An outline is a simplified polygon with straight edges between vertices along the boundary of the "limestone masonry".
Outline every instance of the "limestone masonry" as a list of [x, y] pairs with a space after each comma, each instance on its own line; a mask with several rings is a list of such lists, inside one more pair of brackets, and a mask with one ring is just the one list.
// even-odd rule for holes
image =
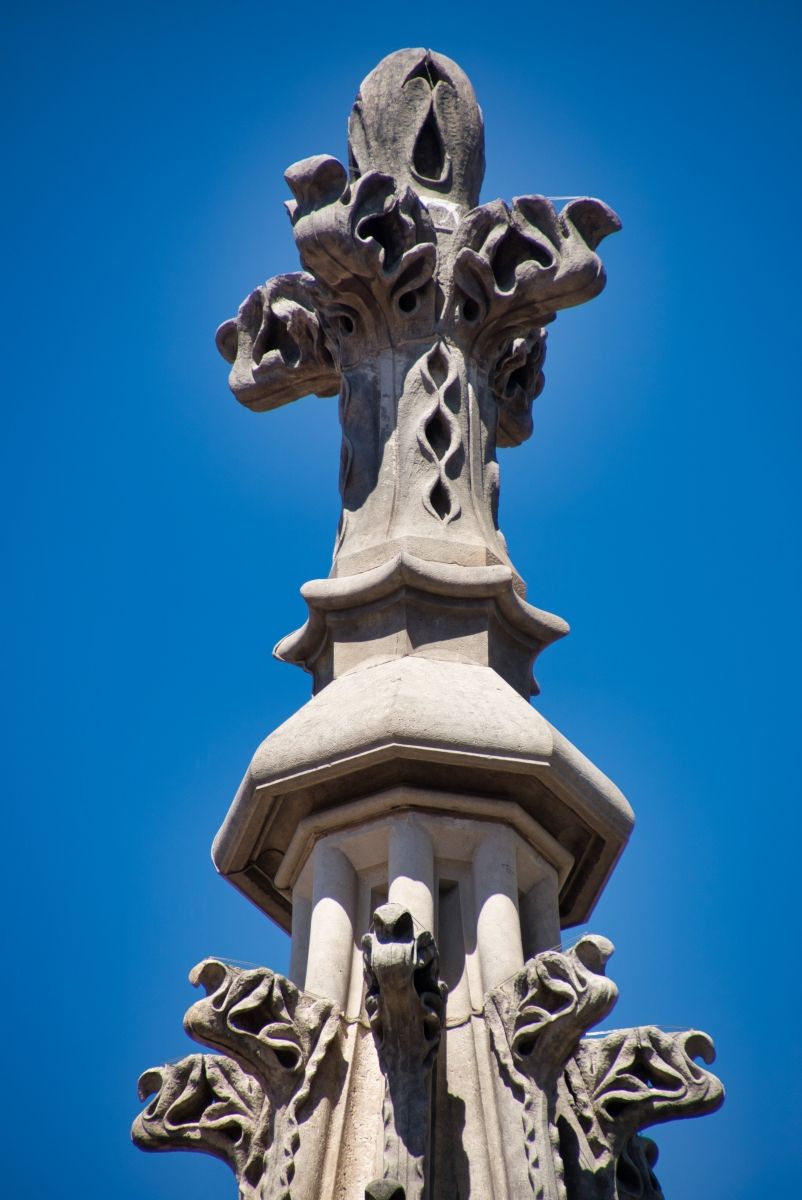
[[713, 1062], [708, 1035], [649, 1026], [589, 1034], [612, 1011], [618, 991], [604, 971], [614, 948], [603, 936], [587, 936], [561, 949], [561, 930], [586, 922], [631, 832], [633, 813], [620, 791], [531, 705], [533, 663], [540, 651], [569, 631], [560, 618], [531, 606], [498, 526], [498, 446], [516, 446], [530, 436], [532, 403], [542, 389], [547, 324], [562, 310], [594, 298], [606, 282], [597, 247], [621, 223], [598, 199], [573, 199], [559, 214], [542, 195], [478, 204], [484, 169], [483, 121], [470, 82], [454, 61], [413, 48], [389, 55], [363, 82], [349, 119], [348, 167], [325, 155], [305, 159], [288, 168], [289, 213], [304, 272], [277, 276], [254, 290], [216, 336], [237, 399], [261, 412], [310, 394], [340, 397], [342, 509], [330, 575], [303, 586], [309, 619], [275, 648], [278, 657], [308, 670], [314, 697], [259, 746], [213, 845], [216, 868], [293, 938], [290, 978], [207, 959], [189, 977], [207, 994], [186, 1013], [185, 1030], [210, 1050], [145, 1072], [133, 1138], [145, 1150], [202, 1150], [229, 1162], [244, 1200], [658, 1200], [655, 1144], [641, 1131], [662, 1121], [711, 1112], [722, 1103], [723, 1086], [698, 1060]]

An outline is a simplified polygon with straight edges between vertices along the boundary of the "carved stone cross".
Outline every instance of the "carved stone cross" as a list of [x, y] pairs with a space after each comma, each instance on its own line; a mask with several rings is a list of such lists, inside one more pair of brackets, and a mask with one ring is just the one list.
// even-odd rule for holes
[[548, 198], [532, 195], [478, 205], [484, 169], [483, 121], [470, 81], [453, 61], [429, 51], [413, 48], [390, 55], [364, 80], [349, 121], [349, 169], [330, 156], [313, 156], [290, 166], [285, 177], [295, 198], [288, 206], [304, 273], [277, 276], [255, 290], [218, 333], [218, 347], [232, 365], [230, 384], [238, 399], [253, 410], [266, 411], [309, 393], [340, 397], [342, 513], [331, 575], [362, 573], [405, 552], [419, 560], [468, 566], [511, 563], [497, 521], [498, 485], [497, 446], [518, 445], [532, 432], [531, 406], [542, 388], [546, 327], [558, 310], [590, 300], [605, 286], [604, 270], [595, 250], [602, 238], [620, 228], [616, 215], [598, 199], [574, 199], [558, 215]]

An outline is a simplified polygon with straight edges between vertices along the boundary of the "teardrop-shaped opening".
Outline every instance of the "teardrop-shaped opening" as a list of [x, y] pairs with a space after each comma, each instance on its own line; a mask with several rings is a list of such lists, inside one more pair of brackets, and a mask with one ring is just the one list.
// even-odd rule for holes
[[432, 104], [430, 105], [425, 119], [416, 139], [411, 163], [420, 181], [435, 184], [442, 182], [446, 166], [446, 154], [442, 138]]
[[448, 363], [442, 349], [442, 345], [438, 344], [430, 355], [427, 361], [427, 367], [431, 378], [436, 388], [440, 389], [445, 382], [448, 376]]
[[450, 514], [451, 508], [450, 499], [446, 490], [441, 481], [438, 480], [431, 492], [430, 497], [430, 502], [439, 519], [444, 522]]
[[442, 459], [449, 448], [451, 440], [451, 433], [445, 421], [438, 411], [425, 424], [425, 436], [431, 448], [438, 460]]

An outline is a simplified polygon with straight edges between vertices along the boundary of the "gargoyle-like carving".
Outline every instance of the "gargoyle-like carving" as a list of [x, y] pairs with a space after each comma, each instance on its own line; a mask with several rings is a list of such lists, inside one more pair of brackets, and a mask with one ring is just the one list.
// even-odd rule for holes
[[658, 1148], [640, 1132], [650, 1125], [680, 1117], [701, 1115], [717, 1108], [724, 1098], [720, 1081], [693, 1060], [701, 1056], [709, 1064], [715, 1055], [708, 1035], [694, 1031], [673, 1034], [651, 1027], [615, 1031], [600, 1037], [581, 1036], [610, 1011], [618, 995], [614, 984], [602, 974], [614, 947], [605, 938], [585, 937], [565, 954], [549, 951], [534, 957], [512, 981], [488, 994], [485, 1007], [496, 1053], [504, 1076], [523, 1099], [522, 1113], [532, 1193], [546, 1200], [660, 1200], [662, 1194], [653, 1173]]
[[424, 1193], [430, 1120], [430, 1072], [439, 1044], [444, 1019], [447, 988], [438, 978], [439, 960], [433, 936], [427, 931], [416, 933], [411, 913], [399, 905], [389, 902], [375, 911], [371, 931], [362, 939], [366, 985], [365, 1006], [385, 1078], [384, 1119], [384, 1178], [370, 1185], [367, 1195], [395, 1195], [399, 1187], [404, 1200], [421, 1200]]
[[192, 1038], [228, 1055], [195, 1054], [176, 1063], [146, 1071], [140, 1079], [140, 1097], [157, 1094], [133, 1125], [132, 1137], [144, 1150], [199, 1149], [226, 1160], [237, 1176], [241, 1196], [249, 1200], [288, 1200], [299, 1141], [298, 1112], [309, 1098], [314, 1078], [338, 1028], [339, 1013], [334, 1004], [305, 995], [285, 978], [265, 968], [243, 970], [209, 958], [193, 969], [189, 981], [206, 988], [209, 996], [193, 1005], [185, 1016], [185, 1028]]

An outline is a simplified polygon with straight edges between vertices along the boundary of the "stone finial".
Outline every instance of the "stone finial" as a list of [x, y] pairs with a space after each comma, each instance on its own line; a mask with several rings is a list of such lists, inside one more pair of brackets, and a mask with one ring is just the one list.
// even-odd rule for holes
[[[330, 155], [315, 155], [290, 165], [285, 176], [293, 198], [287, 203], [303, 272], [277, 276], [254, 290], [216, 336], [220, 351], [231, 364], [230, 385], [237, 398], [252, 410], [269, 410], [313, 391], [322, 397], [338, 393], [342, 441], [339, 479], [342, 507], [331, 571], [324, 616], [311, 598], [308, 628], [282, 642], [277, 654], [312, 671], [317, 689], [327, 682], [339, 615], [350, 617], [373, 601], [373, 571], [383, 571], [380, 584], [401, 596], [411, 575], [427, 604], [415, 603], [418, 647], [439, 640], [463, 647], [481, 629], [482, 646], [467, 658], [485, 665], [505, 659], [505, 677], [527, 696], [532, 688], [531, 665], [542, 648], [568, 631], [563, 621], [524, 604], [525, 586], [512, 564], [498, 521], [499, 483], [498, 446], [516, 446], [532, 434], [532, 403], [542, 390], [547, 326], [559, 311], [596, 297], [605, 284], [604, 270], [596, 251], [601, 240], [621, 226], [615, 214], [598, 199], [576, 199], [557, 212], [548, 198], [536, 194], [478, 204], [484, 166], [483, 121], [470, 82], [455, 62], [430, 50], [408, 49], [390, 55], [363, 81], [349, 121], [349, 168]], [[384, 628], [375, 631], [382, 654], [403, 616], [388, 610]], [[517, 645], [512, 657], [497, 648], [498, 630], [511, 628]], [[481, 615], [466, 610], [491, 591], [497, 598]], [[372, 640], [364, 658], [376, 658]], [[453, 572], [444, 588], [443, 567]]]
[[469, 80], [453, 61], [429, 50], [411, 49], [390, 55], [363, 81], [349, 121], [349, 170], [335, 158], [321, 154], [294, 163], [285, 174], [294, 199], [287, 204], [304, 273], [278, 276], [250, 294], [236, 317], [218, 330], [218, 347], [232, 365], [230, 384], [239, 401], [256, 410], [270, 409], [313, 390], [324, 397], [339, 390], [343, 444], [340, 483], [343, 505], [332, 576], [356, 575], [406, 550], [425, 562], [453, 562], [467, 566], [510, 563], [497, 523], [498, 477], [496, 446], [518, 444], [531, 433], [531, 404], [543, 386], [545, 327], [559, 310], [589, 300], [604, 287], [604, 271], [595, 251], [602, 238], [620, 228], [616, 215], [597, 199], [574, 200], [558, 214], [549, 200], [536, 194], [478, 205], [484, 162], [482, 117]]
[[422, 196], [440, 200], [467, 210], [477, 205], [485, 167], [483, 119], [471, 83], [460, 67], [444, 55], [420, 48], [397, 51], [383, 59], [361, 84], [348, 124], [350, 178], [356, 179], [372, 170], [393, 176], [399, 187], [409, 186]]

